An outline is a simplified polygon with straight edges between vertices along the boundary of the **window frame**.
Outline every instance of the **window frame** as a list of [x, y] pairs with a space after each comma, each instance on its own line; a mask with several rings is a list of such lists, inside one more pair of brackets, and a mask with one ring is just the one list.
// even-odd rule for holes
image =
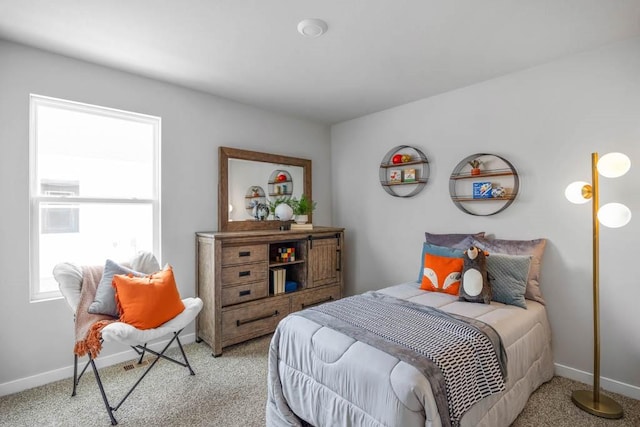
[[[67, 100], [34, 94], [30, 94], [29, 106], [30, 110], [29, 125], [29, 243], [29, 276], [30, 302], [37, 302], [63, 298], [60, 290], [48, 291], [41, 291], [40, 286], [40, 235], [39, 212], [41, 203], [59, 203], [79, 206], [83, 204], [103, 203], [108, 204], [130, 204], [151, 205], [152, 211], [152, 228], [153, 252], [160, 260], [161, 250], [161, 181], [161, 117], [122, 110], [74, 101]], [[70, 196], [50, 196], [40, 195], [38, 179], [38, 143], [37, 139], [38, 119], [38, 110], [39, 106], [44, 106], [112, 118], [116, 118], [148, 124], [152, 126], [153, 130], [152, 194], [150, 199], [126, 198], [110, 198]]]

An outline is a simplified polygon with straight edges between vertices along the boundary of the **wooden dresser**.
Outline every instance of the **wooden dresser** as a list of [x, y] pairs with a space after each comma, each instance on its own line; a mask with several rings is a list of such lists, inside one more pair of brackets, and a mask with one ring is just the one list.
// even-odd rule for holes
[[[289, 313], [329, 301], [341, 299], [343, 291], [343, 258], [344, 228], [315, 227], [311, 230], [299, 230], [283, 231], [276, 230], [225, 232], [196, 232], [197, 252], [197, 294], [204, 301], [204, 306], [198, 317], [196, 329], [197, 339], [205, 341], [211, 348], [214, 356], [220, 355], [224, 347], [273, 332], [279, 321]], [[277, 294], [278, 288], [274, 281], [275, 270], [285, 269], [286, 280], [297, 284], [296, 290]]]

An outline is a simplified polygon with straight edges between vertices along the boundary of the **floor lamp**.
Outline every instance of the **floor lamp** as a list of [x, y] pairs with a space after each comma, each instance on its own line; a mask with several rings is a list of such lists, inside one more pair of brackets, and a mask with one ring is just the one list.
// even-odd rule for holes
[[609, 153], [598, 159], [598, 153], [592, 153], [592, 183], [582, 182], [574, 182], [565, 189], [565, 196], [571, 203], [585, 203], [592, 200], [593, 254], [593, 321], [594, 325], [593, 390], [585, 390], [573, 391], [572, 400], [578, 407], [587, 412], [600, 417], [613, 419], [623, 417], [622, 407], [612, 399], [600, 394], [600, 340], [599, 317], [599, 224], [612, 228], [622, 227], [631, 220], [631, 212], [626, 206], [619, 203], [609, 203], [601, 207], [599, 205], [599, 195], [598, 180], [599, 174], [605, 177], [614, 178], [624, 175], [630, 168], [630, 159], [622, 153]]

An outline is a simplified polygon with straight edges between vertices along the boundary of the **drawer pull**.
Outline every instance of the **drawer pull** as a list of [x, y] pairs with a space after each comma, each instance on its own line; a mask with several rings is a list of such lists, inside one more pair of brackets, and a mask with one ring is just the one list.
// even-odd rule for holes
[[239, 296], [244, 296], [249, 295], [251, 294], [251, 290], [244, 290], [239, 292]]
[[263, 316], [253, 318], [244, 320], [238, 320], [236, 321], [237, 327], [241, 326], [242, 325], [254, 322], [278, 316], [280, 311], [276, 310], [275, 310], [273, 314], [270, 314]]
[[250, 276], [251, 272], [252, 271], [242, 271], [238, 273], [239, 277], [243, 277]]
[[251, 252], [249, 251], [240, 251], [238, 254], [239, 257], [246, 257], [251, 256]]
[[330, 296], [329, 297], [323, 300], [318, 301], [308, 304], [306, 304], [302, 303], [302, 309], [308, 308], [311, 307], [325, 303], [333, 300], [333, 298], [334, 297]]

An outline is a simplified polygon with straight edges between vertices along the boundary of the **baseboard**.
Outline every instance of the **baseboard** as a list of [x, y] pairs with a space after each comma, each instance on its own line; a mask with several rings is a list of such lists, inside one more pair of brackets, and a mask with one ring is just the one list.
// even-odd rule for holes
[[[635, 399], [640, 400], [640, 387], [607, 378], [601, 376], [600, 381], [601, 388], [608, 391]], [[555, 374], [559, 376], [567, 378], [587, 384], [593, 385], [593, 374], [556, 363], [555, 366]]]
[[[8, 395], [63, 379], [73, 377], [73, 364], [68, 366], [28, 377], [0, 384], [0, 396]], [[99, 368], [113, 365], [134, 359], [138, 355], [131, 349], [125, 351], [97, 358], [95, 363]], [[183, 345], [195, 342], [195, 333], [180, 335], [180, 340]], [[168, 339], [150, 344], [149, 348], [158, 351], [170, 341]], [[68, 357], [72, 361], [72, 353]], [[72, 381], [70, 381], [69, 386], [71, 390]], [[87, 358], [82, 358], [83, 362]], [[176, 345], [175, 342], [172, 346]]]

